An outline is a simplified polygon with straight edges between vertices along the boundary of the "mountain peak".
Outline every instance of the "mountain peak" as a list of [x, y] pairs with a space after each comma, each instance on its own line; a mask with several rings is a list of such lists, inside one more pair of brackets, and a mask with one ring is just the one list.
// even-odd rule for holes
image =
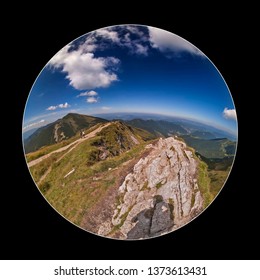
[[90, 116], [82, 114], [71, 112], [69, 113], [62, 118], [62, 119], [66, 119], [72, 117], [93, 117], [91, 116]]
[[69, 113], [62, 118], [63, 119], [64, 119], [75, 116], [79, 116], [81, 115], [77, 113], [73, 113], [71, 112]]
[[104, 119], [91, 116], [74, 113], [69, 113], [61, 119], [59, 119], [52, 123], [38, 129], [30, 136], [24, 141], [24, 146], [26, 153], [32, 152], [37, 150], [44, 146], [54, 144], [70, 138], [76, 135], [79, 131], [88, 129], [95, 125], [108, 122], [108, 121]]

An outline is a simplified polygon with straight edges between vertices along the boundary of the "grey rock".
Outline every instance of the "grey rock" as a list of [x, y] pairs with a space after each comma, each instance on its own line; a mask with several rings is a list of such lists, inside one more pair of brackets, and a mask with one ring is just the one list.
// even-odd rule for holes
[[[120, 225], [120, 234], [126, 238], [133, 239], [145, 238], [153, 235], [157, 235], [174, 230], [185, 224], [191, 220], [203, 210], [203, 198], [199, 190], [197, 181], [198, 167], [198, 162], [190, 150], [185, 143], [173, 137], [169, 137], [165, 139], [160, 138], [157, 142], [152, 145], [147, 146], [150, 150], [148, 155], [144, 158], [141, 158], [135, 165], [132, 172], [128, 174], [118, 191], [118, 195], [122, 197], [120, 204], [116, 206], [111, 222], [114, 227]], [[153, 217], [149, 220], [146, 215], [149, 210], [153, 208]]]
[[131, 220], [134, 222], [137, 222], [135, 226], [127, 233], [127, 239], [140, 239], [149, 237], [150, 233], [151, 221], [153, 214], [153, 209], [146, 209], [141, 212], [135, 217]]
[[154, 208], [146, 209], [142, 211], [132, 219], [132, 223], [136, 223], [134, 227], [127, 233], [127, 239], [140, 239], [157, 236], [167, 232], [174, 224], [173, 221], [172, 210], [169, 205], [169, 204], [165, 202], [160, 200], [159, 195], [154, 201], [155, 203]]
[[154, 236], [168, 231], [168, 229], [172, 227], [174, 223], [173, 224], [173, 220], [171, 216], [171, 210], [168, 204], [163, 201], [158, 203], [157, 203], [155, 207], [150, 230], [150, 236]]

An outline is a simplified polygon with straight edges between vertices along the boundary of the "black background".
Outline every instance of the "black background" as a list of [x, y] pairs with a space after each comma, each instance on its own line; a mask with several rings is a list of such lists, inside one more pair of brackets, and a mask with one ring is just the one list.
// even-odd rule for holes
[[[132, 2], [121, 6], [109, 4], [105, 8], [100, 2], [100, 7], [79, 6], [71, 4], [64, 10], [55, 10], [51, 7], [44, 7], [40, 5], [31, 12], [21, 13], [19, 17], [12, 16], [8, 19], [14, 27], [8, 30], [8, 39], [3, 43], [7, 50], [4, 54], [7, 64], [6, 76], [1, 82], [5, 85], [3, 95], [5, 96], [1, 121], [5, 128], [2, 159], [5, 163], [1, 173], [2, 182], [0, 188], [1, 225], [0, 232], [2, 247], [0, 251], [0, 259], [254, 259], [259, 257], [258, 201], [259, 183], [254, 181], [255, 175], [250, 159], [255, 150], [252, 141], [247, 143], [248, 127], [247, 121], [250, 92], [245, 92], [246, 62], [249, 54], [245, 50], [247, 31], [243, 18], [243, 7], [229, 11], [223, 6], [199, 7], [200, 12], [196, 12], [193, 7], [178, 8], [174, 9], [162, 4], [160, 8], [151, 11], [152, 4], [143, 10]], [[87, 233], [68, 222], [52, 209], [38, 191], [31, 178], [24, 159], [21, 138], [21, 132], [23, 112], [28, 94], [38, 74], [52, 56], [68, 43], [87, 32], [106, 26], [124, 23], [135, 23], [154, 26], [173, 32], [191, 42], [208, 56], [220, 71], [228, 85], [233, 96], [237, 111], [239, 123], [239, 141], [237, 155], [232, 172], [223, 190], [209, 208], [196, 219], [184, 227], [170, 234], [158, 238], [142, 241], [117, 241], [103, 238]], [[100, 15], [101, 8], [105, 16]]]

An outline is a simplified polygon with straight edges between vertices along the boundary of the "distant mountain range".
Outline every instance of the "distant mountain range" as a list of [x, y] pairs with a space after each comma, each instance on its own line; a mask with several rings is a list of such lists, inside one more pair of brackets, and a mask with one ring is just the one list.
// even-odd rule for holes
[[23, 140], [25, 140], [35, 132], [38, 128], [33, 128], [24, 132], [23, 131], [23, 135], [22, 133]]
[[[132, 118], [138, 115], [127, 114], [121, 116], [123, 119], [117, 118], [113, 118], [113, 120], [117, 120], [133, 129], [137, 129], [149, 139], [161, 137], [178, 136], [184, 139], [187, 144], [192, 147], [201, 155], [207, 158], [223, 158], [227, 156], [232, 156], [235, 154], [236, 144], [232, 136], [225, 132], [209, 126], [199, 123], [182, 119], [155, 115], [153, 120], [151, 115], [142, 114], [144, 118]], [[24, 141], [25, 152], [27, 153], [35, 151], [44, 146], [50, 145], [61, 142], [62, 140], [71, 138], [77, 134], [81, 130], [86, 130], [98, 124], [109, 122], [109, 120], [102, 118], [72, 113], [68, 113], [65, 117], [43, 127], [38, 129], [34, 132], [26, 139]], [[110, 120], [112, 116], [119, 117], [121, 115], [110, 115]]]
[[223, 130], [201, 122], [188, 119], [179, 117], [168, 116], [164, 115], [153, 114], [143, 113], [108, 113], [106, 114], [96, 114], [93, 116], [100, 117], [101, 117], [108, 120], [115, 120], [119, 119], [125, 121], [132, 121], [138, 119], [149, 121], [150, 120], [159, 121], [163, 121], [173, 123], [181, 126], [190, 133], [197, 131], [205, 132], [209, 133], [210, 132], [213, 136], [213, 138], [227, 138], [233, 141], [237, 141], [237, 137], [233, 134]]
[[162, 136], [167, 137], [171, 135], [178, 135], [187, 134], [188, 132], [185, 128], [178, 124], [171, 122], [160, 120], [152, 120], [132, 119], [134, 120], [126, 121], [126, 123], [134, 127], [137, 127], [148, 131], [154, 135], [158, 137]]
[[188, 145], [194, 148], [196, 152], [203, 156], [203, 157], [216, 159], [221, 158], [227, 157], [234, 156], [236, 151], [236, 142], [230, 140], [226, 138], [222, 138], [206, 139], [195, 137], [191, 134], [192, 135], [183, 135], [182, 137]]
[[[226, 137], [217, 137], [222, 133], [215, 133], [211, 131], [207, 131], [207, 126], [206, 128], [202, 126], [198, 127], [193, 125], [193, 127], [189, 124], [183, 124], [161, 120], [147, 120], [135, 119], [130, 121], [126, 121], [126, 123], [131, 125], [131, 126], [140, 128], [144, 130], [148, 131], [156, 137], [168, 137], [174, 135], [180, 136], [188, 145], [192, 147], [201, 155], [207, 158], [223, 158], [227, 156], [232, 156], [235, 154], [236, 146], [236, 142], [230, 140]], [[196, 128], [201, 130], [195, 130]]]

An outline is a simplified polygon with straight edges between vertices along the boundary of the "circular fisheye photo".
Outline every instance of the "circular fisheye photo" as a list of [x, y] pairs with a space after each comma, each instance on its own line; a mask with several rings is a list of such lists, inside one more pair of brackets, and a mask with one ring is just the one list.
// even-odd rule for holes
[[119, 25], [99, 29], [84, 35], [65, 46], [49, 60], [36, 79], [29, 94], [24, 112], [22, 134], [25, 157], [31, 175], [38, 189], [49, 204], [65, 219], [83, 230], [103, 237], [122, 240], [136, 240], [153, 238], [170, 233], [186, 225], [199, 216], [212, 202], [224, 185], [232, 168], [237, 146], [237, 119], [235, 107], [227, 85], [219, 72], [206, 55], [193, 45], [179, 36], [158, 28], [141, 25]]

